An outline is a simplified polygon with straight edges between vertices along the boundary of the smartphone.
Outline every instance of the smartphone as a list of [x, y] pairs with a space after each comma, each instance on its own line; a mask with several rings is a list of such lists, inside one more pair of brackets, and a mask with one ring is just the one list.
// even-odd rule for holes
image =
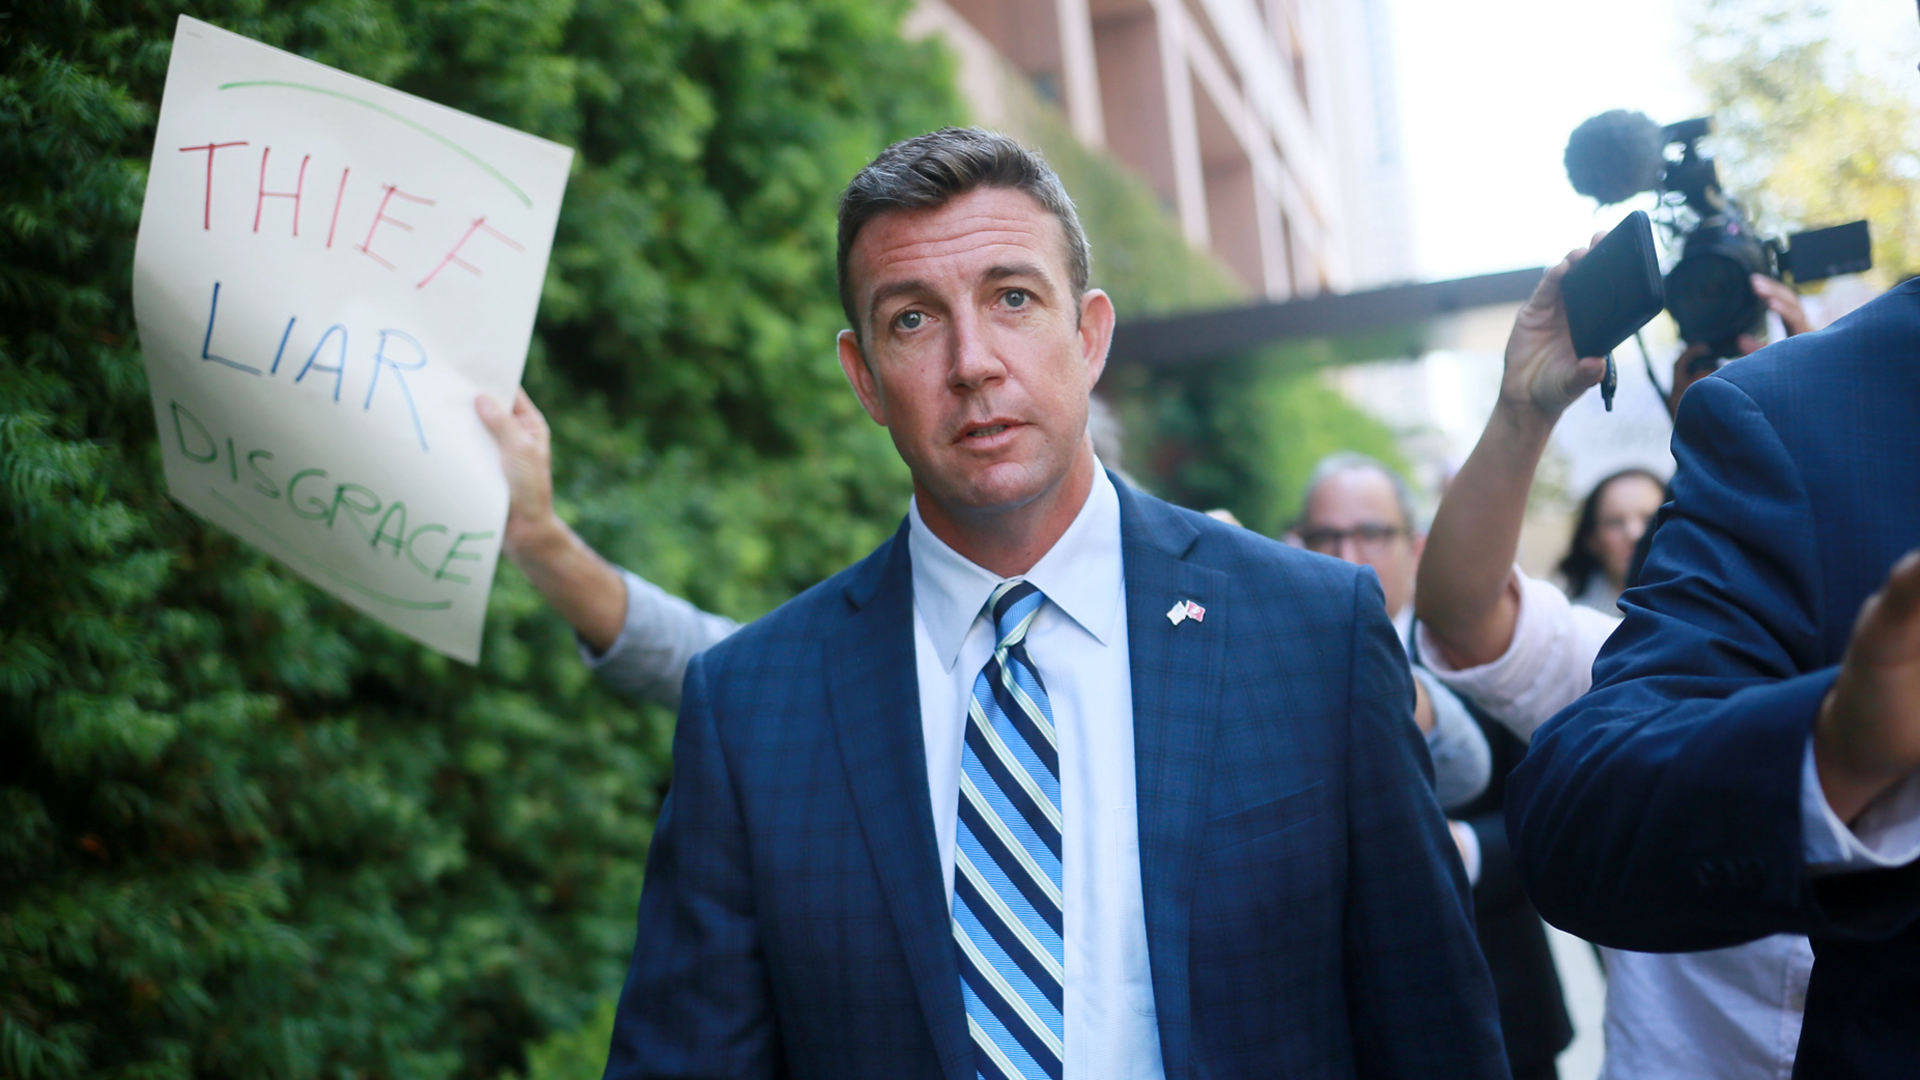
[[1570, 333], [1577, 356], [1583, 357], [1607, 356], [1664, 308], [1664, 290], [1648, 214], [1636, 210], [1621, 221], [1570, 270], [1562, 282]]

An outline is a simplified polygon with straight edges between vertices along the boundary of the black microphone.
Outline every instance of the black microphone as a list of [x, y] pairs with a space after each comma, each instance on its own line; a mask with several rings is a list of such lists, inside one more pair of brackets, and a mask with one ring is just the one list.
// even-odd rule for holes
[[1621, 202], [1640, 192], [1661, 189], [1667, 163], [1663, 151], [1668, 140], [1663, 128], [1642, 113], [1625, 110], [1610, 110], [1586, 120], [1572, 132], [1563, 157], [1569, 180], [1576, 192], [1593, 198], [1602, 205]]

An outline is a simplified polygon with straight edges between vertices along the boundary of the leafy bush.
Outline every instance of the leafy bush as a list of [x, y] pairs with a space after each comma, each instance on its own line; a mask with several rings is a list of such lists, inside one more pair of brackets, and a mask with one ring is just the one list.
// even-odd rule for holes
[[[28, 1], [0, 19], [0, 537], [0, 1071], [8, 1077], [480, 1077], [523, 1067], [526, 1040], [580, 1023], [620, 980], [652, 815], [664, 780], [671, 716], [609, 699], [576, 660], [571, 636], [514, 571], [499, 576], [478, 671], [443, 660], [339, 605], [167, 500], [128, 295], [132, 246], [177, 5], [152, 0]], [[906, 484], [884, 435], [860, 416], [833, 363], [832, 202], [839, 186], [880, 146], [955, 115], [941, 54], [898, 38], [899, 0], [228, 0], [184, 9], [229, 29], [578, 148], [526, 381], [554, 421], [562, 511], [601, 549], [710, 607], [750, 618], [864, 552], [897, 520]]]

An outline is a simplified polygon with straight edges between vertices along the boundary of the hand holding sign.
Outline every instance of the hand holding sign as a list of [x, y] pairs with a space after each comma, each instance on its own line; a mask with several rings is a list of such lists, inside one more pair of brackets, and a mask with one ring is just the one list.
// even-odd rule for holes
[[508, 501], [498, 451], [471, 408], [477, 392], [511, 401], [522, 370], [572, 152], [563, 147], [385, 88], [182, 16], [176, 33], [136, 251], [134, 295], [170, 491], [180, 502], [274, 555], [327, 591], [415, 639], [466, 662], [475, 662]]

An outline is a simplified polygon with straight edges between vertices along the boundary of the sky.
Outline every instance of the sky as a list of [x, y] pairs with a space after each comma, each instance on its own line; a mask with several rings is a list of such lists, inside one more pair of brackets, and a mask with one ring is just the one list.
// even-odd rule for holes
[[[1568, 135], [1582, 120], [1610, 108], [1636, 109], [1664, 124], [1701, 114], [1704, 102], [1688, 78], [1681, 55], [1690, 0], [1619, 0], [1573, 3], [1532, 0], [1389, 0], [1420, 277], [1431, 280], [1549, 264], [1625, 213], [1619, 206], [1600, 211], [1568, 186], [1561, 160]], [[1830, 0], [1835, 40], [1853, 51], [1856, 61], [1894, 82], [1910, 82], [1920, 94], [1920, 22], [1912, 0]]]

